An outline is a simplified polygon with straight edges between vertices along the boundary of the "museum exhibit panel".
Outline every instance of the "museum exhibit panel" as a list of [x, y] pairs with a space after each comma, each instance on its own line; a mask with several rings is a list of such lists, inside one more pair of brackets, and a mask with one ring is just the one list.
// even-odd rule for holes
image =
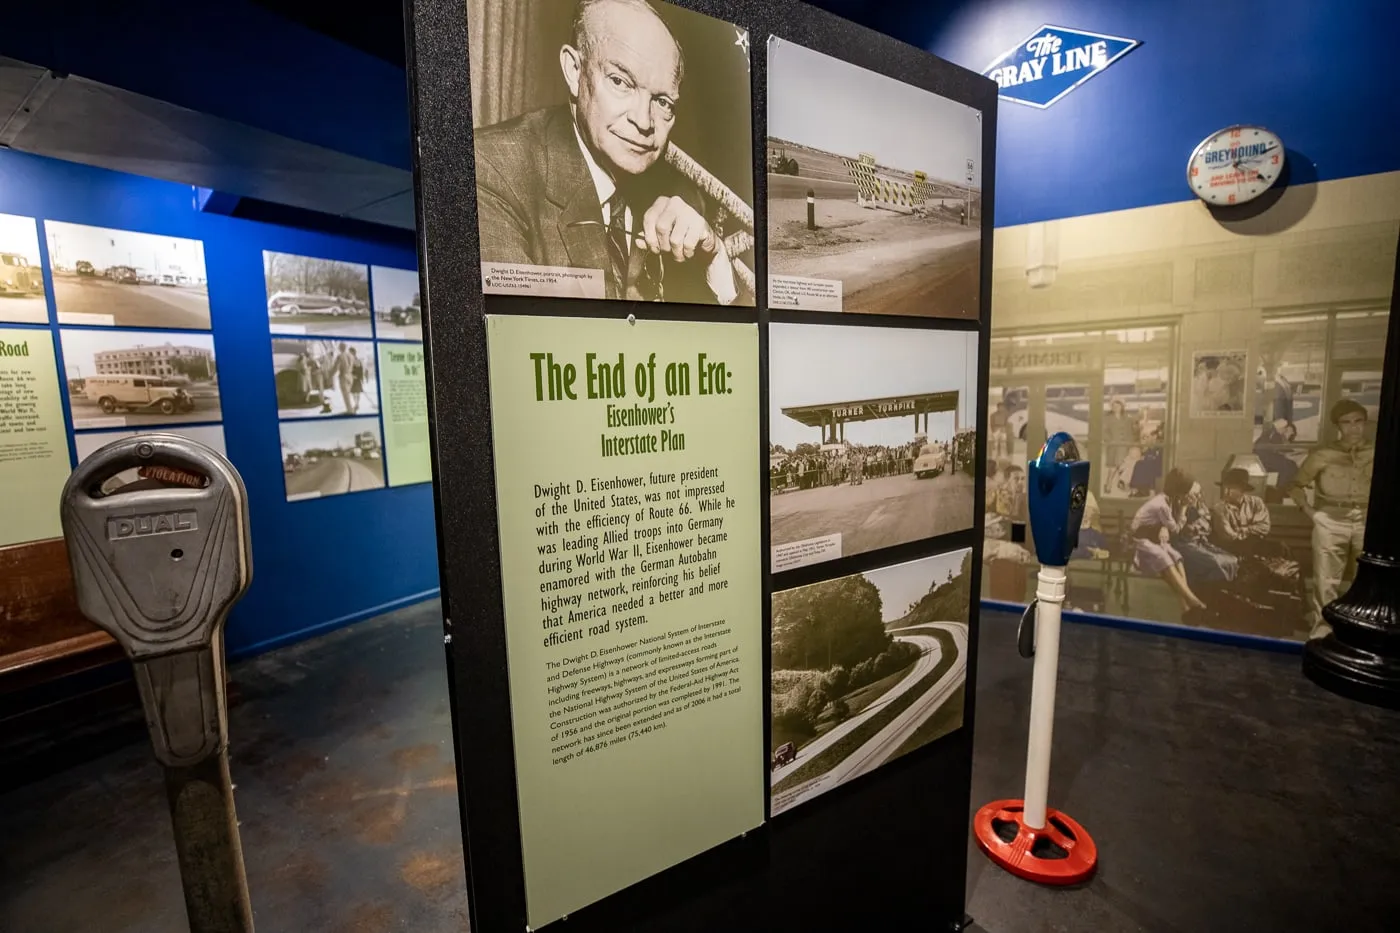
[[[475, 929], [690, 930], [754, 923], [770, 929], [849, 929], [879, 896], [880, 914], [960, 929], [977, 614], [984, 423], [994, 83], [802, 4], [540, 0], [514, 5], [428, 0], [410, 7], [417, 188], [447, 654], [459, 759], [473, 758], [460, 787], [472, 922]], [[900, 866], [876, 874], [849, 845], [874, 833]], [[794, 887], [841, 876], [839, 895], [820, 905], [791, 898]]]

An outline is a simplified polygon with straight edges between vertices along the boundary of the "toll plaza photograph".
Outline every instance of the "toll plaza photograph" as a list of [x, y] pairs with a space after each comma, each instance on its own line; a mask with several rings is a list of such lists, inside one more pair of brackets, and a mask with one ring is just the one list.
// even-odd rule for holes
[[[773, 568], [775, 572], [967, 529], [973, 523], [977, 333], [773, 323], [770, 350], [770, 473]], [[871, 398], [870, 391], [884, 389], [888, 394]]]

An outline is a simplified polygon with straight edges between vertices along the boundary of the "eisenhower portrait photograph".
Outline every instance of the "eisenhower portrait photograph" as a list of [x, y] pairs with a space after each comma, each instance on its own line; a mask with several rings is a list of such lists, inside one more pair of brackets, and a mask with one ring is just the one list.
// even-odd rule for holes
[[775, 37], [768, 44], [768, 248], [770, 303], [773, 308], [975, 319], [979, 311], [981, 200], [981, 123], [979, 111], [922, 89]]
[[519, 0], [512, 3], [470, 3], [471, 69], [483, 286], [486, 293], [747, 306], [754, 305], [752, 142], [748, 32], [735, 25], [656, 0]]
[[978, 338], [976, 332], [813, 324], [774, 323], [770, 327], [769, 461], [772, 571], [777, 572], [972, 528], [974, 513]]

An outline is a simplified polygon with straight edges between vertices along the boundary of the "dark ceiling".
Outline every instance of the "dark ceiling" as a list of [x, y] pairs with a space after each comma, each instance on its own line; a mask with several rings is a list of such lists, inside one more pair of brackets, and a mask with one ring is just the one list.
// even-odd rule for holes
[[405, 65], [403, 18], [402, 0], [360, 0], [352, 5], [340, 0], [251, 0], [258, 6], [373, 56], [401, 67]]
[[[380, 59], [401, 67], [405, 65], [402, 0], [362, 0], [350, 5], [341, 0], [252, 0], [256, 5]], [[816, 0], [814, 5], [858, 21], [866, 21], [865, 12], [870, 0]]]

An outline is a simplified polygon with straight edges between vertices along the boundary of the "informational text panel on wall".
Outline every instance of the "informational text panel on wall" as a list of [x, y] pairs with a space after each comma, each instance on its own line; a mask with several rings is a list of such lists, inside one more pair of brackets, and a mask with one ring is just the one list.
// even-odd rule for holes
[[504, 602], [528, 920], [534, 929], [753, 828], [764, 820], [761, 552], [760, 540], [758, 331], [756, 325], [488, 316], [487, 327]]
[[0, 547], [61, 536], [58, 508], [59, 497], [70, 468], [52, 339], [48, 329], [0, 329], [0, 490], [4, 490], [6, 505], [0, 516]]

